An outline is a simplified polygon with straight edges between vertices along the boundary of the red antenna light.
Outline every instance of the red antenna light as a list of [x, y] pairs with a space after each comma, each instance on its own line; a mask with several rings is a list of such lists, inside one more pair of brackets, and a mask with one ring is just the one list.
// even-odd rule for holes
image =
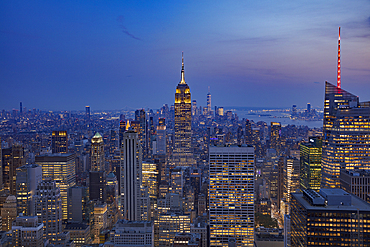
[[337, 75], [337, 86], [340, 90], [341, 86], [341, 68], [340, 53], [340, 28], [339, 26], [339, 30], [338, 45], [338, 60]]

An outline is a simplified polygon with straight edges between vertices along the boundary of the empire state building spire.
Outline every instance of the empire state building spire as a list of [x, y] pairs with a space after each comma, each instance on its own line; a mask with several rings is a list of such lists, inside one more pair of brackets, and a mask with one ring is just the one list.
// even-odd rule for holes
[[340, 53], [340, 28], [339, 26], [339, 30], [338, 45], [338, 60], [337, 75], [337, 86], [340, 90], [341, 86], [341, 68]]
[[184, 69], [184, 64], [183, 51], [182, 53], [182, 66], [181, 75], [181, 79], [180, 84], [186, 84], [185, 80]]

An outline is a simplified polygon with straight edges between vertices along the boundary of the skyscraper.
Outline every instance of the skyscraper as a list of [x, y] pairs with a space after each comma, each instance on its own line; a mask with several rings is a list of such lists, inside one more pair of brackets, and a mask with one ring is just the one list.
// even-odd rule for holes
[[57, 240], [57, 235], [62, 234], [62, 203], [60, 189], [57, 187], [56, 182], [49, 178], [47, 178], [40, 183], [36, 191], [35, 200], [35, 213], [38, 217], [40, 223], [43, 223], [44, 229], [44, 236], [54, 242]]
[[148, 151], [147, 128], [146, 114], [144, 109], [140, 109], [135, 111], [135, 121], [139, 122], [138, 123], [138, 129], [136, 129], [137, 134], [138, 132], [138, 137], [140, 141], [142, 148], [142, 154], [145, 159], [146, 159], [148, 155]]
[[135, 131], [128, 130], [127, 132], [123, 133], [123, 137], [121, 149], [121, 202], [122, 214], [125, 220], [136, 221], [142, 220], [139, 214], [140, 210], [140, 201], [141, 193], [142, 171], [142, 156], [141, 145], [138, 139], [138, 135]]
[[68, 151], [68, 136], [67, 131], [53, 131], [52, 134], [52, 153], [67, 153]]
[[275, 149], [278, 155], [279, 153], [280, 155], [280, 147], [281, 145], [280, 140], [281, 128], [281, 124], [276, 122], [271, 122], [270, 140], [270, 144], [271, 148]]
[[321, 182], [321, 167], [322, 145], [322, 137], [311, 137], [308, 142], [302, 142], [300, 145], [300, 186], [301, 190], [307, 189], [311, 189], [319, 191]]
[[96, 133], [91, 140], [91, 171], [102, 171], [105, 169], [104, 154], [104, 144], [102, 136], [98, 133]]
[[47, 178], [51, 178], [52, 180], [56, 182], [57, 187], [60, 188], [60, 192], [62, 200], [63, 219], [67, 219], [68, 215], [67, 192], [68, 188], [72, 187], [76, 184], [75, 169], [75, 154], [64, 154], [58, 153], [56, 154], [46, 154], [35, 157], [35, 163], [42, 166], [42, 173], [43, 179]]
[[25, 165], [17, 169], [16, 187], [16, 191], [17, 203], [18, 214], [21, 213], [25, 216], [30, 216], [34, 215], [34, 198], [38, 184], [42, 181], [42, 169], [40, 166], [32, 164], [34, 165]]
[[352, 94], [338, 87], [326, 82], [325, 91], [324, 116], [323, 127], [322, 160], [322, 188], [327, 187], [339, 187], [340, 183], [339, 179], [340, 169], [370, 169], [370, 106], [369, 102], [359, 102], [359, 97]]
[[174, 129], [175, 135], [174, 140], [173, 161], [176, 166], [185, 166], [190, 167], [193, 163], [193, 154], [191, 148], [191, 95], [189, 87], [185, 81], [184, 66], [184, 60], [182, 56], [182, 61], [181, 80], [176, 89], [175, 98], [175, 124]]
[[209, 116], [212, 115], [211, 101], [211, 97], [210, 90], [207, 95], [207, 112]]
[[209, 186], [209, 213], [210, 235], [210, 246], [228, 246], [229, 239], [236, 238], [236, 246], [253, 246], [254, 240], [254, 147], [243, 145], [241, 146], [210, 147], [209, 166], [210, 185]]
[[166, 154], [166, 127], [165, 120], [164, 118], [160, 118], [159, 121], [159, 123], [157, 127], [156, 149], [156, 153], [159, 154]]

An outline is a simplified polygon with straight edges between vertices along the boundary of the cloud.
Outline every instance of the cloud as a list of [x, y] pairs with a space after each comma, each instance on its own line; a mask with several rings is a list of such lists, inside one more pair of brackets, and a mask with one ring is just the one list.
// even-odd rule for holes
[[142, 40], [141, 39], [137, 37], [128, 31], [124, 24], [124, 16], [121, 15], [117, 17], [117, 22], [119, 23], [119, 27], [120, 27], [122, 32], [134, 39], [138, 40]]
[[316, 84], [320, 84], [320, 82], [315, 82], [317, 81], [313, 82]]

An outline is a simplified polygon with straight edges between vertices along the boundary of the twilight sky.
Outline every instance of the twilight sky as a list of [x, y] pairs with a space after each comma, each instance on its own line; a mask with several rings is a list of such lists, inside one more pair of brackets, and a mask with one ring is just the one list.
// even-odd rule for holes
[[185, 69], [185, 78], [198, 105], [205, 105], [209, 85], [212, 96], [212, 106], [289, 107], [295, 103], [300, 109], [310, 102], [314, 108], [323, 106], [324, 85], [325, 79], [336, 84], [337, 43], [338, 27], [341, 27], [342, 88], [359, 96], [361, 101], [370, 101], [370, 0], [347, 1], [343, 0], [275, 1], [108, 1], [15, 1], [0, 1], [0, 109], [18, 109], [20, 100], [26, 108], [38, 108], [42, 110], [83, 110], [86, 104], [93, 110], [132, 108], [159, 108], [165, 103], [173, 105], [175, 89], [180, 80], [181, 52], [184, 51]]

